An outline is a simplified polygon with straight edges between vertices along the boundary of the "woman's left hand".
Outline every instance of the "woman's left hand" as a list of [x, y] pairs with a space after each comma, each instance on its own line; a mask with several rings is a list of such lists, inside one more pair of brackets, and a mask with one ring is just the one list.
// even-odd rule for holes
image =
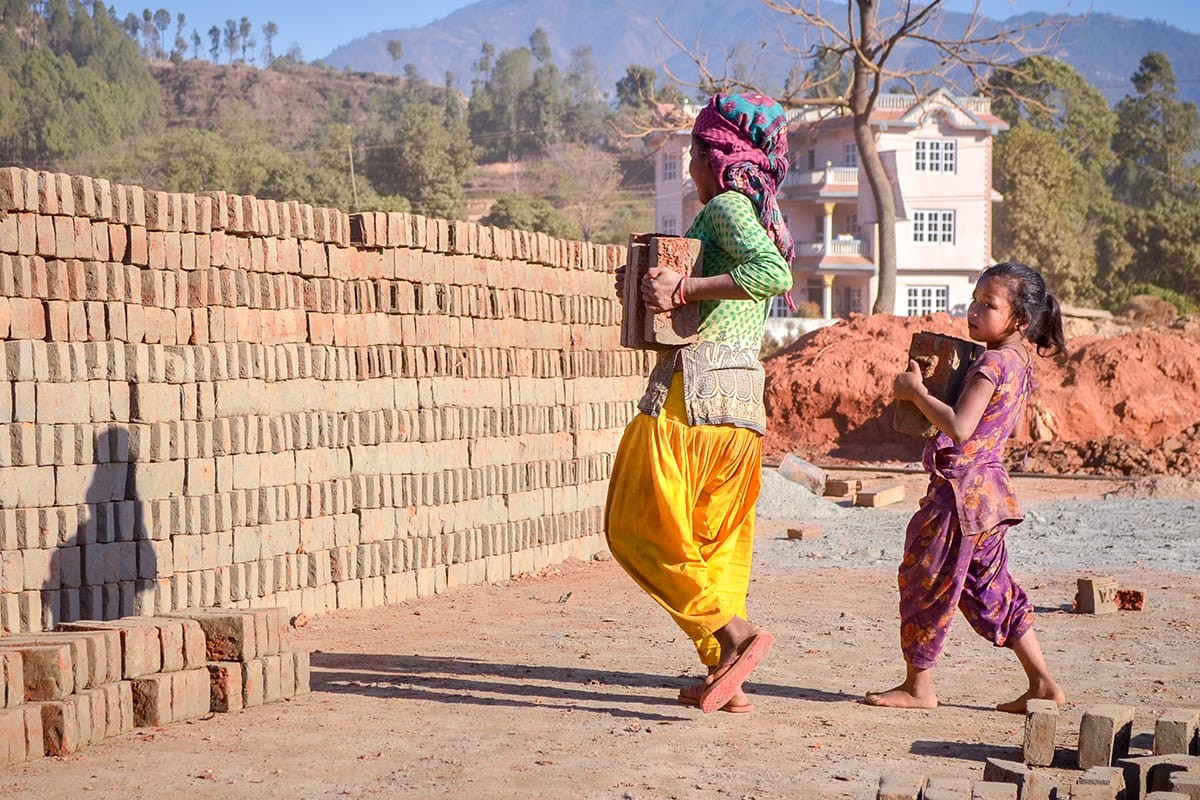
[[894, 396], [898, 399], [907, 400], [912, 400], [926, 391], [920, 367], [916, 361], [910, 359], [907, 371], [900, 373], [895, 377], [893, 387]]
[[677, 307], [674, 297], [674, 292], [679, 283], [681, 276], [675, 271], [660, 267], [655, 267], [648, 270], [642, 281], [641, 294], [647, 311], [654, 313], [661, 313]]

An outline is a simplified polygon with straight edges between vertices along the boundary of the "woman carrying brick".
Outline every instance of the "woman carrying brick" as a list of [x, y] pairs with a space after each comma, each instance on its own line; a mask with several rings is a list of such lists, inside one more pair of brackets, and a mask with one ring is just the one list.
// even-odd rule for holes
[[[761, 484], [761, 441], [766, 422], [763, 401], [764, 372], [758, 356], [771, 297], [790, 290], [793, 243], [776, 202], [776, 190], [787, 172], [787, 120], [783, 108], [771, 98], [756, 94], [717, 95], [712, 97], [693, 125], [690, 173], [703, 208], [685, 235], [703, 243], [703, 275], [683, 278], [667, 269], [650, 268], [640, 290], [648, 312], [659, 313], [697, 302], [701, 307], [698, 342], [661, 352], [636, 415], [626, 429], [614, 463], [606, 507], [606, 532], [613, 557], [647, 593], [664, 607], [693, 642], [709, 674], [704, 681], [680, 690], [679, 701], [704, 710], [751, 711], [741, 685], [770, 649], [775, 637], [747, 620], [746, 602], [751, 564], [756, 502]], [[623, 289], [624, 269], [617, 271], [617, 295]]]

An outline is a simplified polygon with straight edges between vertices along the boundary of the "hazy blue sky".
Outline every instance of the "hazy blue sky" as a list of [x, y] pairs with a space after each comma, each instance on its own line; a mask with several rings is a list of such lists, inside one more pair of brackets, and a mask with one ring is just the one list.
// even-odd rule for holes
[[[226, 19], [248, 16], [254, 27], [256, 37], [262, 45], [261, 26], [272, 20], [280, 29], [275, 42], [276, 53], [282, 53], [297, 43], [307, 61], [325, 57], [336, 47], [375, 31], [420, 26], [446, 16], [457, 9], [471, 4], [472, 0], [354, 0], [345, 6], [310, 0], [262, 0], [252, 3], [241, 0], [142, 0], [112, 0], [120, 18], [131, 12], [140, 14], [143, 8], [165, 8], [174, 15], [183, 12], [187, 17], [186, 37], [194, 27], [207, 40], [207, 32], [213, 25], [222, 26]], [[1074, 15], [1092, 10], [1137, 18], [1159, 19], [1189, 31], [1200, 33], [1200, 18], [1195, 0], [981, 0], [983, 14], [1002, 19], [1014, 13], [1063, 10]], [[970, 10], [973, 0], [949, 0], [948, 5], [957, 10]]]

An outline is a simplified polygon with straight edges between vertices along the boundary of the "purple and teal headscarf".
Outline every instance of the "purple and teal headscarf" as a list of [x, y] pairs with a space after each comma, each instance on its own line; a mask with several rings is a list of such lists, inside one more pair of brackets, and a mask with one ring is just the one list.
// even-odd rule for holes
[[778, 206], [776, 193], [787, 172], [787, 114], [778, 102], [763, 94], [745, 93], [741, 94], [715, 94], [698, 115], [691, 133], [706, 145], [712, 169], [720, 189], [737, 191], [749, 197], [759, 212], [760, 221], [786, 261], [790, 263], [795, 253], [794, 242]]

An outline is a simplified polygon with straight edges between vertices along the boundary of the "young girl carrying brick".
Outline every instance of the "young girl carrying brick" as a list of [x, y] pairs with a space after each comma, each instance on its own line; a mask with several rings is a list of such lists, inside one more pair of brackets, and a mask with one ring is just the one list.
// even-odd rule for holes
[[1024, 518], [1002, 459], [1004, 446], [1018, 420], [1033, 386], [1032, 355], [1024, 342], [1033, 342], [1039, 355], [1048, 356], [1066, 351], [1059, 305], [1036, 270], [1020, 263], [1001, 263], [984, 270], [976, 285], [967, 315], [969, 337], [986, 345], [985, 353], [970, 367], [953, 407], [933, 397], [925, 387], [916, 362], [894, 380], [895, 397], [913, 402], [940, 432], [926, 443], [922, 461], [930, 476], [928, 490], [907, 528], [904, 555], [898, 572], [902, 650], [906, 664], [906, 680], [894, 689], [865, 695], [868, 705], [903, 708], [934, 708], [938, 702], [931, 679], [957, 607], [977, 633], [999, 646], [1012, 648], [1026, 674], [1029, 688], [1022, 695], [996, 707], [1003, 712], [1024, 713], [1027, 699], [1044, 699], [1062, 703], [1066, 698], [1049, 671], [1033, 628], [1033, 610], [1025, 592], [1008, 572], [1005, 533]]

